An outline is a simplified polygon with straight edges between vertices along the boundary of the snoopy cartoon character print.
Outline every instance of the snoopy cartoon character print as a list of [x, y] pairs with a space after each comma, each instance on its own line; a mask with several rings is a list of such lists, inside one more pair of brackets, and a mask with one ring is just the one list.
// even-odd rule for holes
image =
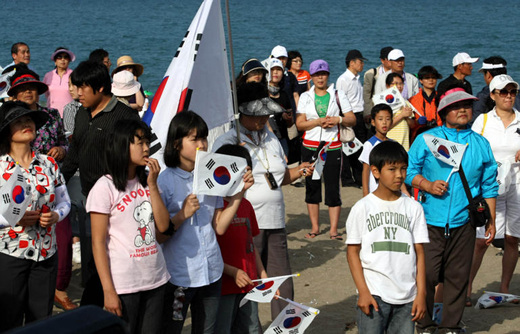
[[133, 215], [135, 220], [138, 224], [138, 233], [134, 240], [134, 244], [136, 247], [140, 247], [144, 245], [149, 245], [155, 240], [150, 227], [149, 224], [154, 224], [154, 220], [152, 212], [152, 207], [149, 201], [143, 201], [140, 205], [135, 207]]
[[[27, 227], [19, 226], [12, 228], [9, 226], [0, 228], [0, 252], [17, 258], [28, 259], [35, 261], [42, 261], [51, 257], [56, 251], [56, 243], [54, 231], [55, 225], [45, 228], [36, 223], [36, 225]], [[46, 212], [53, 210], [56, 202], [55, 188], [65, 184], [64, 178], [60, 172], [57, 164], [53, 158], [45, 155], [37, 154], [33, 152], [32, 155], [33, 159], [28, 169], [22, 167], [22, 172], [25, 177], [27, 183], [31, 185], [31, 203], [27, 209], [32, 211], [39, 210]], [[7, 183], [16, 166], [16, 162], [8, 155], [0, 156], [0, 187]]]

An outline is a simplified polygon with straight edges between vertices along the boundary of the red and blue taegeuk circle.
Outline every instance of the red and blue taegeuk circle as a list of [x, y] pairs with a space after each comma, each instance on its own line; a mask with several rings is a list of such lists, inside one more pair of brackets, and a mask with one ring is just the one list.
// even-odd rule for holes
[[12, 197], [14, 201], [16, 204], [20, 204], [24, 201], [25, 197], [25, 192], [23, 187], [19, 185], [18, 185], [14, 187], [12, 191]]
[[221, 166], [216, 168], [213, 174], [215, 181], [221, 185], [225, 185], [230, 182], [231, 176], [227, 168], [223, 166]]

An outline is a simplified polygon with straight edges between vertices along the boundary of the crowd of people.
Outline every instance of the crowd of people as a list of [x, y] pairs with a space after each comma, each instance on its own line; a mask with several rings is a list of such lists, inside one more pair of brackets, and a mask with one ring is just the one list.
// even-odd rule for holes
[[[67, 295], [73, 260], [82, 264], [83, 293], [80, 305], [97, 305], [125, 320], [131, 333], [181, 333], [189, 307], [191, 311], [193, 333], [261, 333], [256, 302], [239, 308], [240, 299], [254, 286], [253, 279], [291, 275], [282, 185], [304, 186], [311, 231], [304, 237], [311, 240], [320, 234], [319, 212], [324, 182], [324, 203], [328, 207], [331, 243], [340, 240], [341, 186], [362, 187], [363, 197], [352, 209], [346, 224], [347, 259], [359, 294], [357, 323], [360, 333], [400, 332], [439, 333], [460, 332], [464, 307], [472, 305], [471, 287], [488, 246], [503, 239], [504, 253], [500, 292], [507, 293], [517, 263], [520, 222], [517, 176], [520, 158], [518, 83], [507, 74], [507, 61], [497, 55], [484, 59], [480, 70], [487, 84], [475, 97], [468, 78], [479, 59], [461, 51], [452, 58], [453, 73], [438, 83], [444, 77], [433, 67], [425, 64], [416, 75], [405, 72], [405, 52], [388, 46], [380, 49], [381, 66], [364, 71], [365, 58], [359, 50], [348, 50], [345, 59], [346, 69], [335, 85], [329, 82], [330, 69], [326, 59], [313, 60], [306, 71], [301, 53], [276, 45], [267, 59], [246, 59], [236, 80], [239, 119], [234, 128], [211, 143], [213, 152], [245, 158], [249, 165], [243, 177], [244, 188], [231, 198], [192, 194], [196, 152], [208, 150], [208, 127], [196, 110], [178, 113], [170, 122], [164, 154], [164, 171], [150, 153], [152, 130], [140, 118], [149, 101], [139, 80], [145, 68], [127, 55], [120, 56], [112, 73], [108, 51], [99, 48], [72, 70], [75, 54], [61, 45], [50, 56], [55, 65], [42, 79], [30, 67], [30, 47], [22, 42], [12, 45], [12, 62], [2, 72], [11, 74], [9, 88], [0, 108], [0, 187], [6, 184], [18, 164], [30, 186], [31, 201], [24, 215], [15, 223], [0, 216], [0, 265], [5, 274], [0, 277], [0, 313], [6, 315], [0, 330], [7, 330], [51, 315], [53, 303], [68, 311], [77, 307]], [[439, 155], [454, 153], [438, 143], [465, 149], [456, 169]], [[374, 103], [391, 89], [404, 101], [396, 108], [390, 103]], [[277, 291], [282, 297], [294, 299], [293, 280], [287, 279]], [[360, 144], [356, 152], [346, 154], [345, 147], [349, 130]], [[488, 214], [480, 224], [470, 209], [476, 200]], [[276, 299], [270, 305], [273, 320], [287, 303]], [[317, 161], [325, 163], [322, 172], [314, 168]], [[444, 316], [433, 318], [439, 306]], [[44, 94], [46, 105], [39, 101]]]

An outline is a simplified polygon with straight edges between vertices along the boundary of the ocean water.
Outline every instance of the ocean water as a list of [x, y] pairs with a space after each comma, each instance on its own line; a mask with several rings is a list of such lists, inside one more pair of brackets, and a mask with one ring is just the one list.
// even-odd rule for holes
[[[382, 0], [364, 1], [331, 0], [323, 1], [304, 0], [280, 2], [264, 0], [230, 0], [235, 68], [238, 74], [241, 63], [251, 57], [265, 59], [275, 45], [280, 44], [302, 53], [306, 70], [312, 60], [321, 58], [330, 62], [332, 83], [345, 69], [345, 55], [349, 49], [359, 49], [367, 59], [365, 70], [379, 65], [379, 48], [390, 45], [403, 50], [406, 56], [406, 71], [416, 73], [422, 65], [434, 65], [445, 77], [453, 72], [451, 61], [455, 53], [463, 51], [482, 59], [494, 55], [500, 55], [508, 61], [508, 71], [515, 79], [520, 80], [520, 60], [517, 51], [520, 35], [516, 32], [520, 6], [520, 2], [493, 2], [481, 0], [395, 1], [390, 2]], [[140, 80], [144, 88], [153, 92], [158, 86], [201, 1], [170, 1], [132, 0], [123, 1], [91, 0], [0, 0], [3, 15], [2, 36], [0, 40], [0, 66], [11, 63], [10, 48], [14, 42], [25, 41], [31, 48], [31, 66], [42, 76], [55, 66], [49, 57], [57, 46], [64, 46], [76, 53], [77, 59], [72, 68], [87, 57], [91, 50], [102, 47], [109, 51], [114, 70], [117, 57], [127, 54], [132, 56], [135, 61], [144, 65], [145, 70]], [[477, 72], [481, 65], [480, 61], [474, 66], [473, 75], [468, 78], [477, 93], [484, 84], [482, 75]], [[225, 4], [223, 0], [221, 4], [224, 16]]]

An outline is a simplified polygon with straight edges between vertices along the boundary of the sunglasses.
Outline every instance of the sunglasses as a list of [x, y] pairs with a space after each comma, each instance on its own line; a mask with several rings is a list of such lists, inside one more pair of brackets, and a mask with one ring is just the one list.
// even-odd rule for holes
[[60, 59], [64, 59], [68, 60], [71, 58], [67, 55], [59, 55], [55, 57], [56, 60]]
[[518, 93], [519, 90], [518, 89], [514, 89], [508, 90], [504, 88], [505, 89], [498, 90], [500, 91], [495, 90], [494, 92], [495, 94], [499, 94], [500, 97], [506, 97], [509, 95], [513, 97], [515, 97]]

